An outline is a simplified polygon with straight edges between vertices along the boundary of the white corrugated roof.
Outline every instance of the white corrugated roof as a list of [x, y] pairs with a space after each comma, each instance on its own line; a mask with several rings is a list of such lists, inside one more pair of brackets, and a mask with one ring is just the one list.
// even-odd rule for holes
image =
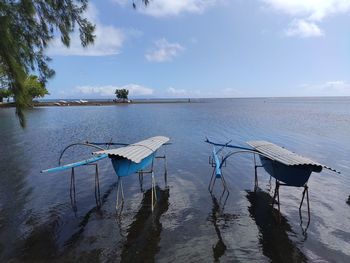
[[136, 163], [140, 163], [143, 159], [147, 157], [158, 149], [165, 143], [169, 141], [169, 138], [164, 136], [156, 136], [124, 147], [96, 152], [93, 154], [107, 154], [110, 156], [119, 156], [130, 160]]
[[325, 166], [315, 162], [307, 158], [303, 157], [288, 150], [272, 143], [265, 141], [248, 141], [250, 142], [246, 142], [257, 151], [262, 153], [268, 157], [272, 160], [277, 161], [284, 164], [289, 166], [298, 165], [309, 165], [317, 167], [318, 167], [321, 171], [323, 167], [330, 169], [329, 168]]

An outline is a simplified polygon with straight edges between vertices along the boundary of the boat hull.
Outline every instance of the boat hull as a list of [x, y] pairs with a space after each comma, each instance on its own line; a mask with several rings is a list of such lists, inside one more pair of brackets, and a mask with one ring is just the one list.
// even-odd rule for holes
[[290, 166], [285, 165], [279, 162], [273, 161], [265, 157], [260, 156], [261, 163], [266, 172], [268, 172], [271, 176], [287, 185], [292, 186], [300, 187], [304, 186], [307, 182], [312, 172], [312, 168], [306, 165]]
[[125, 158], [118, 158], [113, 157], [111, 158], [112, 164], [117, 176], [122, 177], [124, 177], [145, 169], [149, 167], [152, 163], [155, 157], [156, 152], [155, 152], [150, 155], [142, 160], [140, 163], [136, 163], [132, 161]]

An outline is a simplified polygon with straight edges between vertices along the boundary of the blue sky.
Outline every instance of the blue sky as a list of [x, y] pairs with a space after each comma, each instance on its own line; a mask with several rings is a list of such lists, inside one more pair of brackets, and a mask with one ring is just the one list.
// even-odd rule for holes
[[177, 97], [235, 97], [290, 96], [350, 96], [350, 80], [348, 71], [350, 67], [350, 0], [152, 0], [146, 9], [140, 3], [137, 10], [133, 10], [131, 0], [106, 0], [104, 1], [91, 1], [86, 16], [96, 24], [96, 40], [94, 45], [85, 49], [80, 46], [77, 33], [73, 34], [71, 46], [68, 50], [57, 40], [53, 41], [47, 53], [53, 58], [51, 65], [56, 70], [56, 76], [47, 83], [51, 98], [112, 98], [115, 88], [126, 88], [130, 90], [130, 97], [172, 98]]

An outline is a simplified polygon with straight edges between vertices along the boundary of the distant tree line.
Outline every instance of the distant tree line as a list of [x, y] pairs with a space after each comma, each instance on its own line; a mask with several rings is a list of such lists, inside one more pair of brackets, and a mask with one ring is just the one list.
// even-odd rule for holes
[[[49, 94], [49, 93], [45, 86], [45, 83], [41, 82], [38, 78], [38, 77], [34, 75], [30, 75], [25, 79], [24, 84], [23, 97], [25, 105], [26, 106], [32, 106], [33, 99], [37, 98], [41, 98]], [[14, 97], [15, 95], [12, 88], [9, 86], [5, 84], [7, 83], [4, 80], [0, 81], [0, 102], [3, 102], [4, 97], [5, 98], [9, 99], [10, 97]]]

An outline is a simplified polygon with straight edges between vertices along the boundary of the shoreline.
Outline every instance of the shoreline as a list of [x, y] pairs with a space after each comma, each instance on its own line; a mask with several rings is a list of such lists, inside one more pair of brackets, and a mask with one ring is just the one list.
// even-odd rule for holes
[[[47, 102], [41, 102], [37, 101], [33, 102], [32, 108], [33, 107], [57, 107], [80, 106], [106, 106], [119, 105], [142, 104], [157, 104], [180, 103], [190, 103], [194, 102], [189, 99], [175, 99], [173, 100], [136, 100], [128, 102], [116, 102], [111, 100], [109, 101], [104, 100], [98, 101], [100, 100], [88, 101], [81, 102], [75, 101], [71, 101], [61, 102], [57, 101]], [[8, 108], [15, 107], [15, 103], [13, 102], [8, 103], [6, 102], [2, 102], [4, 103], [0, 103], [0, 108]]]

